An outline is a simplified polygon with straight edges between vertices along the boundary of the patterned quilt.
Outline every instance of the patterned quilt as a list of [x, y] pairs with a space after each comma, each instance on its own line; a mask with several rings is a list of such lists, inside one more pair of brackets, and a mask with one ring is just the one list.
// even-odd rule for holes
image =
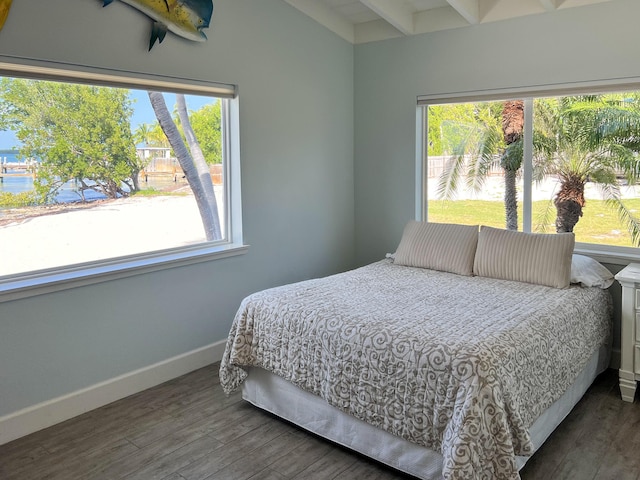
[[442, 453], [444, 479], [519, 479], [515, 455], [532, 455], [533, 448], [527, 428], [572, 384], [594, 350], [611, 340], [611, 301], [608, 291], [574, 286], [563, 289], [478, 277], [469, 277], [423, 269], [399, 266], [385, 260], [345, 273], [262, 291], [244, 299], [234, 319], [220, 371], [221, 385], [227, 394], [237, 389], [247, 375], [245, 366], [258, 366], [276, 374], [304, 390], [320, 396], [336, 408], [395, 435]]

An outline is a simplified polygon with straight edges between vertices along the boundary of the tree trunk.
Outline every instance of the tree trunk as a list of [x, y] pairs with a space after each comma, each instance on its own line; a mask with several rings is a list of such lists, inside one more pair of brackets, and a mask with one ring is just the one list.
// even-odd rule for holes
[[211, 177], [210, 169], [205, 159], [199, 143], [192, 128], [188, 114], [184, 94], [176, 94], [177, 108], [183, 131], [197, 171], [202, 184], [203, 189], [211, 208], [214, 220], [214, 234], [217, 240], [222, 238], [217, 202]]
[[139, 179], [139, 175], [141, 170], [138, 168], [136, 168], [133, 173], [132, 178], [131, 176], [133, 187], [133, 192], [137, 192], [140, 190]]
[[513, 100], [511, 101], [505, 101], [503, 105], [502, 126], [505, 143], [508, 145], [515, 143], [522, 137], [524, 126], [524, 100]]
[[207, 240], [215, 240], [215, 223], [211, 206], [207, 200], [199, 175], [190, 154], [185, 145], [167, 107], [162, 93], [149, 91], [148, 93], [154, 112], [163, 131], [175, 153], [179, 163], [183, 170], [186, 178], [194, 194], [201, 216]]
[[509, 169], [504, 169], [504, 174], [505, 192], [504, 197], [506, 220], [506, 229], [517, 231], [518, 229], [517, 193], [516, 186], [517, 172]]
[[584, 191], [584, 181], [577, 177], [561, 178], [561, 186], [559, 191], [554, 199], [554, 203], [557, 213], [555, 225], [557, 233], [573, 232], [574, 227], [578, 222], [583, 213], [583, 208], [585, 204]]
[[517, 191], [516, 187], [517, 173], [521, 166], [522, 162], [522, 149], [514, 148], [510, 148], [514, 143], [521, 141], [524, 127], [524, 100], [504, 101], [502, 116], [502, 125], [503, 135], [506, 147], [501, 160], [504, 175], [505, 191], [504, 197], [506, 221], [506, 229], [518, 231]]

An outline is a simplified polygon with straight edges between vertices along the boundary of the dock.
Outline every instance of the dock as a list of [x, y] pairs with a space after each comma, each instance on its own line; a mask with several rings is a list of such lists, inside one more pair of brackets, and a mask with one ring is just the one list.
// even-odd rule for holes
[[0, 163], [0, 182], [2, 182], [5, 177], [31, 177], [35, 178], [37, 171], [37, 162], [31, 161], [17, 163], [19, 162], [6, 162]]

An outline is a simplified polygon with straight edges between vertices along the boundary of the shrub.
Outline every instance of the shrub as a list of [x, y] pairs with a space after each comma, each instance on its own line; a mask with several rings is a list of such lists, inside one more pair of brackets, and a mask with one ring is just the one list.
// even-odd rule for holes
[[25, 192], [16, 193], [4, 192], [0, 192], [0, 208], [16, 208], [37, 205], [41, 203], [37, 195], [34, 191], [27, 191]]

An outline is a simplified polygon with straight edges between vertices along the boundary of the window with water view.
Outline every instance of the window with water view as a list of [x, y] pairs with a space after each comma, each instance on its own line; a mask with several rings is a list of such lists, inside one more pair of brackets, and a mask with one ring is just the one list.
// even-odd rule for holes
[[[431, 105], [427, 107], [426, 161], [428, 221], [484, 225], [535, 232], [575, 232], [577, 242], [611, 246], [636, 247], [640, 245], [640, 107], [640, 92], [630, 92], [539, 98], [531, 100], [511, 99], [500, 101]], [[525, 111], [532, 107], [530, 126], [525, 124]], [[530, 189], [524, 183], [524, 177], [531, 178]]]
[[228, 134], [227, 100], [210, 96], [16, 78], [1, 78], [0, 88], [0, 277], [138, 255], [208, 242], [224, 242], [228, 237], [227, 150], [225, 139]]

